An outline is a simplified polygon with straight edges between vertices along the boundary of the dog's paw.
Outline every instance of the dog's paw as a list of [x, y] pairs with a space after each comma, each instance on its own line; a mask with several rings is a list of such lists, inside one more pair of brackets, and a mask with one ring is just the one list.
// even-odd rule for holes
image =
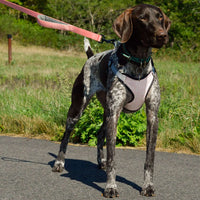
[[113, 188], [106, 188], [104, 191], [103, 196], [107, 198], [112, 198], [119, 197], [119, 193], [118, 193], [117, 189]]
[[65, 162], [61, 161], [56, 160], [53, 168], [52, 169], [53, 172], [62, 172], [64, 169], [64, 163]]
[[142, 196], [153, 197], [155, 196], [155, 190], [153, 186], [149, 185], [148, 187], [144, 188], [142, 188], [141, 194]]

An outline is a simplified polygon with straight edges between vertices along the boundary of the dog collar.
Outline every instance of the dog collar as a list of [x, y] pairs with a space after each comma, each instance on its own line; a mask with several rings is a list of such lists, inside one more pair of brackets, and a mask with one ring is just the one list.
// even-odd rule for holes
[[122, 55], [123, 56], [129, 60], [127, 61], [131, 61], [137, 63], [141, 65], [145, 63], [148, 63], [150, 61], [151, 57], [152, 56], [150, 56], [145, 59], [135, 57], [130, 54], [126, 47], [124, 43], [122, 45], [124, 52], [125, 53], [121, 53]]

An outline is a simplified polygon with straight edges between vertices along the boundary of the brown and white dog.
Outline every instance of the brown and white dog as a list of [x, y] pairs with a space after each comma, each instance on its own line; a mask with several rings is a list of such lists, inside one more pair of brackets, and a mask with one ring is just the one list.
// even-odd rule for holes
[[[167, 16], [162, 12], [160, 8], [150, 5], [142, 4], [126, 10], [114, 21], [113, 28], [115, 32], [121, 39], [120, 43], [116, 44], [115, 49], [100, 53], [93, 56], [89, 43], [87, 46], [86, 51], [89, 58], [86, 62], [81, 72], [75, 81], [72, 92], [72, 103], [69, 109], [68, 113], [65, 133], [60, 146], [60, 150], [52, 171], [60, 172], [64, 169], [65, 155], [70, 134], [79, 119], [92, 96], [96, 94], [104, 109], [104, 121], [98, 133], [97, 156], [98, 164], [100, 168], [106, 168], [107, 178], [106, 186], [104, 193], [104, 197], [118, 197], [118, 192], [116, 182], [116, 169], [114, 160], [117, 128], [117, 122], [121, 112], [133, 112], [139, 109], [144, 102], [146, 104], [147, 128], [146, 145], [147, 143], [146, 158], [144, 169], [144, 183], [142, 189], [141, 194], [145, 196], [154, 196], [153, 177], [155, 150], [158, 126], [158, 119], [157, 115], [160, 101], [160, 90], [157, 76], [151, 56], [151, 52], [152, 47], [156, 48], [160, 48], [168, 42], [168, 33], [171, 23]], [[106, 160], [103, 152], [103, 145], [106, 137], [107, 155]]]

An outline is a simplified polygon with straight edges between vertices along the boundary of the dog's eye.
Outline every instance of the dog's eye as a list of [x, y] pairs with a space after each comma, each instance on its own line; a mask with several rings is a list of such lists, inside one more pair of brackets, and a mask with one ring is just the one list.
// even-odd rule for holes
[[147, 21], [148, 20], [147, 16], [144, 15], [143, 17], [143, 15], [139, 17], [139, 20], [143, 21]]
[[159, 17], [160, 22], [161, 21], [163, 20], [163, 16], [161, 14]]
[[161, 14], [157, 14], [156, 16], [158, 20], [159, 19], [161, 22], [163, 20], [163, 16]]

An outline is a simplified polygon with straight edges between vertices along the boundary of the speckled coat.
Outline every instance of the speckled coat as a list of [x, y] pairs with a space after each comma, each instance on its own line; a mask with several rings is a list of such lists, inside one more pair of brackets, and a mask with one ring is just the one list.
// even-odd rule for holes
[[[65, 155], [69, 137], [76, 123], [79, 119], [92, 96], [96, 94], [104, 109], [104, 118], [103, 123], [98, 133], [97, 156], [98, 165], [102, 169], [106, 169], [107, 177], [107, 181], [104, 193], [104, 197], [116, 197], [119, 195], [116, 182], [115, 148], [117, 129], [117, 122], [121, 112], [124, 111], [124, 106], [133, 99], [133, 95], [127, 87], [116, 75], [111, 68], [109, 62], [111, 57], [117, 57], [118, 64], [116, 66], [119, 71], [137, 79], [147, 76], [150, 72], [154, 71], [153, 76], [153, 81], [145, 99], [147, 120], [147, 129], [146, 142], [147, 146], [146, 155], [146, 160], [144, 166], [144, 183], [142, 189], [141, 194], [147, 196], [154, 196], [153, 175], [155, 150], [158, 126], [158, 117], [157, 117], [160, 101], [160, 90], [157, 75], [154, 69], [152, 60], [139, 64], [123, 58], [123, 53], [122, 44], [124, 43], [132, 56], [143, 57], [149, 57], [151, 54], [151, 47], [155, 47], [159, 48], [168, 41], [168, 37], [167, 33], [170, 26], [170, 21], [158, 7], [142, 4], [127, 10], [115, 20], [113, 27], [116, 33], [121, 39], [121, 44], [113, 50], [106, 51], [95, 55], [90, 54], [89, 58], [86, 62], [81, 72], [75, 81], [72, 92], [72, 102], [68, 113], [65, 133], [61, 143], [59, 153], [54, 165], [53, 171], [62, 171], [64, 167]], [[104, 158], [103, 145], [106, 137], [107, 156]], [[148, 33], [148, 37], [144, 34]]]

